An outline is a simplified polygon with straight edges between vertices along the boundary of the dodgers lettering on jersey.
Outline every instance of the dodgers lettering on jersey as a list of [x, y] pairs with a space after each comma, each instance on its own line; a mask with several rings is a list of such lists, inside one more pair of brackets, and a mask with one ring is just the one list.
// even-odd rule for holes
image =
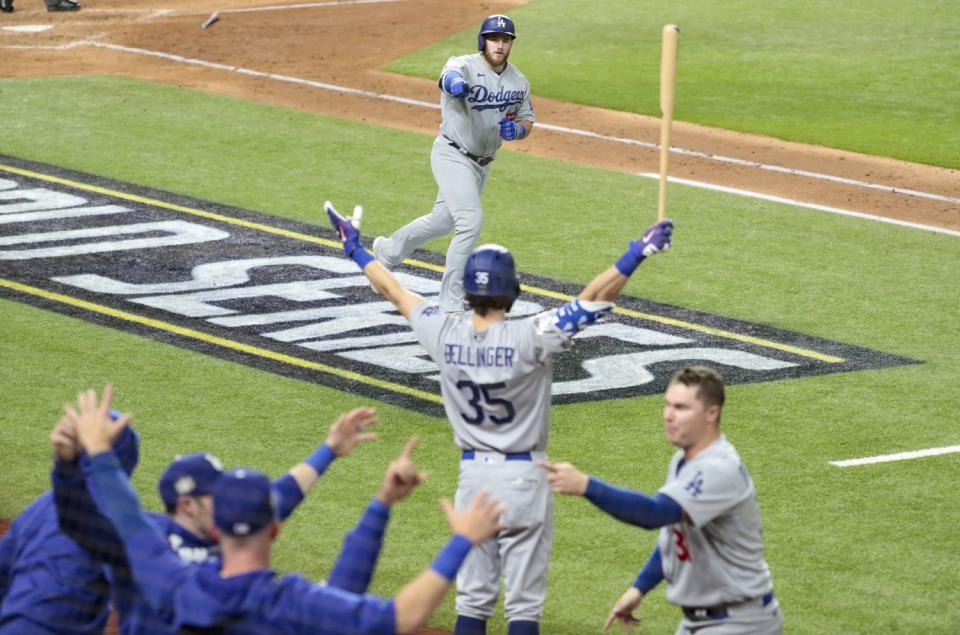
[[772, 590], [770, 571], [764, 558], [759, 509], [755, 487], [735, 448], [723, 435], [689, 462], [682, 462], [683, 451], [676, 452], [669, 467], [666, 483], [659, 491], [669, 496], [683, 508], [690, 520], [661, 528], [658, 540], [665, 579], [670, 583], [666, 595], [668, 601], [683, 606], [714, 606], [759, 597]]
[[456, 443], [460, 448], [504, 453], [545, 451], [548, 438], [552, 375], [552, 355], [572, 346], [572, 335], [555, 328], [542, 328], [549, 320], [538, 325], [539, 316], [493, 323], [484, 333], [475, 331], [470, 321], [462, 317], [441, 312], [423, 301], [412, 311], [410, 321], [414, 334], [440, 368], [440, 381], [446, 414], [453, 427]]
[[487, 65], [481, 54], [450, 57], [440, 75], [454, 69], [462, 75], [470, 88], [465, 98], [455, 98], [442, 91], [441, 96], [441, 134], [477, 156], [492, 156], [502, 143], [499, 133], [499, 121], [505, 117], [516, 120], [536, 121], [531, 101], [530, 83], [521, 72], [508, 62], [502, 73], [497, 74]]

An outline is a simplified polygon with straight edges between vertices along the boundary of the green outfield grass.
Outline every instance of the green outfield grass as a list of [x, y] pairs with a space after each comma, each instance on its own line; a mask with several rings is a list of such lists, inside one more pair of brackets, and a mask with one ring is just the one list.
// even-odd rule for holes
[[[511, 58], [532, 82], [533, 95], [659, 116], [660, 30], [664, 24], [678, 24], [681, 30], [675, 119], [952, 168], [960, 167], [960, 84], [956, 80], [960, 49], [956, 44], [960, 15], [955, 3], [942, 0], [857, 0], [839, 3], [828, 0], [773, 0], [760, 3], [750, 0], [731, 0], [721, 3], [686, 0], [667, 3], [650, 0], [536, 0], [509, 13], [517, 22], [518, 40]], [[476, 28], [471, 28], [387, 65], [388, 70], [425, 77], [435, 77], [448, 56], [466, 54], [476, 49]]]
[[[922, 365], [731, 387], [723, 424], [758, 484], [769, 560], [790, 633], [947, 633], [955, 631], [960, 513], [953, 502], [957, 455], [842, 470], [827, 461], [956, 444], [960, 338], [956, 319], [958, 239], [954, 237], [678, 186], [670, 190], [677, 226], [673, 249], [641, 266], [626, 293], [921, 359]], [[4, 108], [17, 114], [3, 125], [0, 152], [321, 225], [321, 202], [327, 197], [343, 208], [364, 203], [366, 233], [384, 233], [428, 209], [436, 192], [427, 161], [432, 138], [119, 78], [0, 80]], [[5, 300], [0, 338], [0, 439], [5, 465], [0, 474], [0, 516], [13, 516], [48, 485], [49, 455], [46, 438], [62, 404], [82, 388], [114, 382], [120, 407], [134, 411], [143, 440], [142, 462], [134, 480], [146, 504], [157, 510], [156, 477], [175, 452], [211, 450], [229, 465], [250, 465], [276, 475], [308, 455], [337, 413], [370, 400], [256, 370]], [[621, 254], [627, 235], [637, 235], [655, 216], [657, 181], [504, 151], [498, 156], [484, 201], [489, 213], [483, 239], [510, 245], [522, 270], [582, 284]], [[454, 492], [458, 464], [447, 422], [379, 403], [381, 439], [334, 466], [283, 530], [276, 565], [320, 577], [327, 574], [341, 539], [375, 491], [387, 463], [411, 433], [423, 438], [415, 457], [431, 478], [394, 516], [373, 591], [390, 595], [427, 565], [448, 534], [436, 499]], [[611, 604], [629, 586], [656, 536], [605, 517], [582, 499], [557, 499], [556, 538], [544, 632], [563, 635], [596, 633]], [[551, 454], [618, 484], [649, 491], [659, 488], [672, 449], [663, 438], [658, 396], [554, 407]], [[673, 632], [679, 617], [658, 589], [642, 606], [643, 633]], [[87, 118], [47, 118], [49, 103], [68, 103]], [[450, 597], [431, 623], [442, 628], [453, 623]], [[442, 253], [444, 240], [428, 246]]]

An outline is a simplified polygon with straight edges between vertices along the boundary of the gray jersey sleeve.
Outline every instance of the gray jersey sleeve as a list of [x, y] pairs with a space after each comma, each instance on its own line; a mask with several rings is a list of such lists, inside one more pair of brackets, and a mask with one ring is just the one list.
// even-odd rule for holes
[[681, 506], [696, 526], [701, 527], [737, 505], [752, 494], [753, 488], [749, 476], [744, 468], [728, 460], [712, 460], [705, 462], [698, 462], [690, 473], [663, 486], [659, 491], [669, 496]]
[[437, 361], [441, 344], [441, 337], [448, 314], [444, 313], [436, 306], [424, 300], [416, 305], [410, 315], [410, 321], [412, 330], [419, 343], [425, 348], [432, 360]]

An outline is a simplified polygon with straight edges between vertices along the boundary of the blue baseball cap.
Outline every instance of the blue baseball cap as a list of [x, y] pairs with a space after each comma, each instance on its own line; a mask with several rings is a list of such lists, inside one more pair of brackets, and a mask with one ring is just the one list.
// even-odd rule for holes
[[258, 532], [277, 518], [277, 504], [271, 481], [268, 477], [254, 469], [240, 468], [224, 472], [213, 487], [214, 523], [221, 532], [234, 536], [246, 536]]
[[[139, 461], [139, 454], [140, 436], [129, 424], [112, 443], [112, 450], [117, 457], [123, 470], [128, 476], [132, 475]], [[80, 465], [85, 469], [89, 466], [89, 458], [85, 451], [82, 451], [79, 456]], [[112, 421], [116, 421], [122, 416], [121, 412], [111, 409], [109, 415]]]
[[169, 465], [159, 479], [158, 486], [159, 492], [165, 506], [169, 509], [175, 506], [180, 496], [197, 496], [212, 494], [212, 488], [224, 471], [221, 462], [212, 454], [199, 452], [186, 455], [178, 455]]

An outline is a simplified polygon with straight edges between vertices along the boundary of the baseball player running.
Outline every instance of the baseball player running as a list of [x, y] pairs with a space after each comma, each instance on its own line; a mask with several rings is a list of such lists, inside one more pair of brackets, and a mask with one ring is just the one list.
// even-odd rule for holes
[[362, 247], [358, 229], [327, 203], [326, 210], [344, 242], [344, 252], [358, 264], [375, 288], [410, 321], [414, 334], [440, 368], [440, 380], [445, 410], [462, 456], [456, 503], [461, 510], [482, 486], [488, 488], [508, 506], [502, 521], [508, 528], [472, 552], [457, 577], [457, 635], [485, 633], [487, 619], [493, 614], [498, 597], [501, 574], [505, 579], [505, 611], [511, 635], [537, 634], [546, 592], [546, 576], [552, 541], [552, 501], [545, 473], [533, 463], [545, 457], [548, 436], [552, 378], [552, 354], [570, 348], [574, 334], [612, 310], [614, 300], [643, 259], [669, 247], [673, 224], [668, 219], [650, 227], [640, 239], [633, 241], [618, 262], [592, 280], [576, 299], [556, 309], [525, 319], [506, 321], [507, 314], [521, 291], [513, 258], [508, 250], [495, 244], [478, 247], [466, 261], [462, 282], [473, 317], [444, 313], [404, 287]]
[[496, 152], [502, 142], [524, 139], [532, 132], [535, 118], [531, 102], [530, 82], [508, 60], [516, 33], [514, 22], [506, 15], [491, 15], [484, 20], [478, 34], [479, 53], [449, 58], [441, 73], [439, 83], [441, 91], [441, 126], [431, 152], [431, 166], [439, 191], [432, 211], [401, 228], [389, 237], [377, 237], [373, 244], [373, 253], [388, 269], [397, 266], [423, 244], [455, 231], [447, 252], [445, 272], [441, 282], [440, 307], [445, 312], [463, 312], [464, 289], [462, 285], [464, 266], [479, 237], [483, 219], [481, 196]]
[[666, 598], [683, 609], [683, 617], [676, 635], [776, 635], [783, 632], [783, 618], [773, 591], [769, 568], [763, 556], [759, 508], [754, 484], [735, 448], [718, 429], [725, 396], [723, 379], [712, 369], [696, 365], [676, 372], [666, 390], [663, 416], [666, 439], [678, 448], [670, 463], [665, 484], [654, 496], [618, 488], [580, 472], [569, 463], [553, 464], [543, 461], [553, 492], [583, 496], [613, 517], [649, 529], [660, 528], [657, 545], [633, 584], [614, 605], [604, 624], [604, 631], [617, 620], [626, 627], [639, 621], [632, 615], [644, 596], [665, 578], [668, 584]]

